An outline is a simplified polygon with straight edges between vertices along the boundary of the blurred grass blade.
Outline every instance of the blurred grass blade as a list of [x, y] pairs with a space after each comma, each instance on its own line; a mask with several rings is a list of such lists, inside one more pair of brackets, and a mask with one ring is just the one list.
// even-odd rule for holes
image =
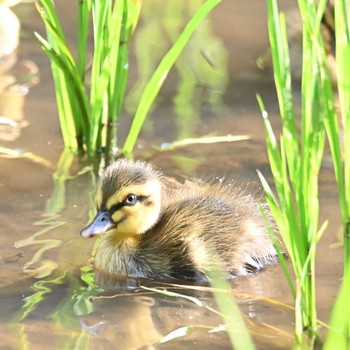
[[179, 297], [190, 301], [194, 303], [198, 306], [200, 307], [204, 307], [205, 305], [205, 303], [198, 299], [198, 298], [182, 294], [170, 291], [164, 289], [152, 288], [144, 286], [139, 286], [143, 289], [157, 293], [172, 297]]
[[239, 350], [252, 350], [256, 348], [245, 323], [240, 310], [232, 294], [228, 293], [221, 293], [216, 290], [226, 291], [230, 291], [231, 287], [224, 276], [224, 273], [219, 269], [215, 271], [207, 271], [210, 278], [210, 284], [214, 289], [213, 293], [220, 312], [225, 322], [227, 332], [229, 336], [234, 349]]
[[191, 138], [183, 139], [169, 143], [163, 144], [161, 147], [162, 150], [174, 150], [174, 149], [192, 145], [197, 144], [209, 144], [225, 142], [234, 142], [247, 140], [251, 138], [249, 135], [235, 135], [227, 134], [229, 135], [217, 136], [206, 136], [195, 138]]
[[183, 337], [191, 333], [193, 329], [193, 328], [189, 326], [184, 326], [186, 327], [180, 327], [164, 336], [159, 342], [161, 344], [169, 342], [180, 337]]
[[[349, 285], [350, 279], [348, 278], [344, 280], [339, 291], [335, 304], [333, 308], [331, 317], [330, 326], [324, 345], [323, 350], [331, 350], [335, 349], [340, 350], [345, 350], [349, 349], [350, 344], [349, 329], [350, 322], [349, 297]], [[347, 308], [343, 309], [345, 305]]]

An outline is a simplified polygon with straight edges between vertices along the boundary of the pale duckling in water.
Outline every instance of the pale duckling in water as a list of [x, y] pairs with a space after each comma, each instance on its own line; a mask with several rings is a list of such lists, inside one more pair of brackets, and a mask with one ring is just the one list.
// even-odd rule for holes
[[162, 278], [207, 279], [207, 272], [215, 267], [218, 261], [229, 276], [244, 275], [276, 261], [276, 252], [270, 239], [257, 205], [253, 198], [236, 191], [230, 184], [207, 184], [197, 180], [187, 181], [183, 184], [164, 176], [149, 164], [141, 161], [118, 160], [106, 169], [99, 182], [96, 198], [98, 212], [92, 223], [80, 232], [83, 237], [101, 236], [95, 249], [94, 266], [99, 271], [117, 276]]

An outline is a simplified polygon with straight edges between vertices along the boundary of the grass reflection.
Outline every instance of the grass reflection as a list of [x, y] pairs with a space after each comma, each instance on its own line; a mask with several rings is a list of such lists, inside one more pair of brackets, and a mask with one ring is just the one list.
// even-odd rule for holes
[[[68, 282], [68, 289], [65, 297], [52, 312], [46, 315], [47, 320], [46, 323], [54, 328], [54, 333], [58, 333], [57, 342], [58, 348], [77, 349], [88, 349], [91, 336], [96, 330], [89, 328], [79, 317], [87, 315], [94, 311], [94, 306], [92, 300], [93, 296], [102, 291], [94, 285], [93, 278], [93, 274], [88, 268], [84, 267], [81, 270], [81, 279], [74, 277], [68, 273], [64, 272], [59, 274], [55, 274], [50, 278], [43, 279], [33, 284], [32, 288], [35, 292], [24, 299], [24, 304], [14, 317], [12, 321], [13, 325], [12, 329], [21, 333], [21, 339], [28, 339], [31, 332], [30, 327], [26, 337], [26, 325], [28, 326], [31, 322], [25, 322], [26, 318], [30, 317], [41, 304], [49, 297], [51, 293], [55, 294], [55, 289], [58, 285], [62, 285]], [[23, 322], [23, 326], [19, 325]]]
[[47, 296], [49, 294], [53, 291], [50, 285], [58, 285], [63, 283], [65, 275], [63, 272], [62, 274], [46, 280], [42, 280], [38, 281], [33, 284], [32, 289], [36, 292], [31, 295], [23, 299], [24, 304], [16, 315], [13, 319], [14, 323], [20, 322], [27, 318]]
[[[176, 87], [177, 92], [173, 99], [176, 122], [178, 130], [178, 138], [187, 138], [193, 136], [199, 122], [199, 116], [204, 106], [216, 112], [221, 112], [224, 108], [223, 97], [229, 80], [228, 63], [228, 52], [220, 39], [214, 34], [209, 20], [204, 20], [193, 34], [183, 51], [175, 63], [174, 69], [178, 81]], [[176, 41], [188, 19], [193, 15], [195, 11], [205, 1], [201, 0], [182, 1], [170, 0], [163, 6], [155, 7], [154, 1], [145, 5], [141, 14], [142, 25], [135, 33], [135, 53], [138, 70], [138, 79], [127, 96], [125, 105], [129, 114], [134, 114], [143, 91], [162, 56], [170, 45]]]
[[[63, 232], [62, 227], [68, 223], [62, 219], [62, 213], [69, 207], [72, 200], [76, 200], [67, 189], [69, 181], [73, 181], [88, 170], [83, 169], [74, 176], [71, 173], [76, 158], [70, 151], [65, 150], [58, 161], [57, 168], [53, 176], [54, 189], [52, 195], [47, 201], [44, 214], [41, 219], [32, 224], [41, 228], [29, 237], [15, 243], [15, 247], [19, 248], [35, 246], [35, 250], [31, 258], [23, 267], [24, 272], [37, 280], [31, 285], [32, 294], [23, 298], [23, 304], [12, 318], [13, 330], [21, 333], [20, 339], [28, 339], [23, 335], [26, 331], [26, 320], [41, 312], [38, 308], [49, 302], [55, 297], [54, 303], [57, 303], [58, 286], [67, 286], [67, 291], [55, 309], [46, 316], [52, 320], [56, 330], [62, 329], [69, 330], [69, 337], [62, 338], [63, 347], [84, 349], [83, 344], [88, 345], [88, 332], [80, 325], [79, 316], [88, 314], [93, 311], [93, 305], [90, 298], [102, 290], [95, 286], [93, 272], [86, 266], [81, 267], [80, 276], [76, 277], [74, 271], [75, 267], [70, 265], [72, 250], [68, 249], [63, 236], [62, 239], [52, 237], [53, 232], [59, 228], [59, 233]], [[83, 195], [87, 197], [87, 202], [93, 203], [93, 192], [85, 191]], [[90, 183], [89, 188], [94, 188], [95, 177], [90, 168]], [[23, 327], [18, 326], [23, 322]], [[23, 342], [22, 348], [26, 348]], [[58, 251], [53, 254], [53, 250]]]
[[24, 265], [24, 272], [36, 278], [42, 278], [50, 275], [58, 266], [57, 262], [50, 259], [43, 258], [45, 252], [62, 245], [63, 241], [61, 239], [53, 238], [43, 238], [46, 234], [66, 224], [61, 218], [60, 212], [64, 209], [66, 201], [66, 181], [72, 177], [68, 174], [75, 156], [72, 153], [66, 150], [62, 154], [58, 163], [56, 172], [53, 174], [54, 190], [52, 196], [47, 200], [46, 209], [41, 219], [33, 223], [34, 226], [43, 227], [27, 238], [16, 242], [15, 245], [16, 248], [28, 247], [33, 245], [39, 247], [30, 260]]

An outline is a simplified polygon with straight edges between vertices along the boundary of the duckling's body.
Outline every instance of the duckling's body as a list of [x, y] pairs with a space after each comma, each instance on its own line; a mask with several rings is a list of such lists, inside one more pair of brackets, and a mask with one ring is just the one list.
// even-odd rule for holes
[[163, 176], [148, 164], [139, 161], [133, 162], [119, 160], [108, 168], [101, 178], [97, 194], [97, 204], [99, 212], [93, 223], [82, 231], [82, 237], [90, 237], [94, 235], [103, 234], [97, 244], [94, 262], [96, 269], [115, 275], [158, 278], [172, 278], [206, 279], [208, 270], [212, 270], [219, 261], [228, 275], [245, 275], [251, 270], [257, 270], [265, 265], [275, 261], [276, 252], [269, 238], [257, 205], [252, 197], [238, 193], [228, 184], [206, 184], [199, 181], [187, 181], [183, 184]]

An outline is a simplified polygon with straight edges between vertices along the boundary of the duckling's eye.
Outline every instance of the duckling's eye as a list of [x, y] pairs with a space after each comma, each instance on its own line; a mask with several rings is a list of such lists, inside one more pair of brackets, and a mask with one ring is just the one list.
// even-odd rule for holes
[[130, 206], [135, 205], [138, 199], [138, 197], [137, 196], [133, 194], [129, 194], [126, 198], [125, 200], [125, 204]]

